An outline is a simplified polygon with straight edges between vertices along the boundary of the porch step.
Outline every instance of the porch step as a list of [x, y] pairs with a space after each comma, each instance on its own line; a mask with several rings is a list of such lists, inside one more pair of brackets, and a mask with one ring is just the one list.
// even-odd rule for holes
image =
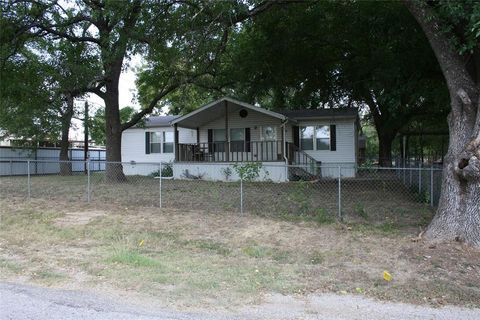
[[302, 168], [298, 167], [289, 167], [289, 180], [292, 181], [310, 181], [317, 180], [321, 178], [321, 174], [313, 174]]

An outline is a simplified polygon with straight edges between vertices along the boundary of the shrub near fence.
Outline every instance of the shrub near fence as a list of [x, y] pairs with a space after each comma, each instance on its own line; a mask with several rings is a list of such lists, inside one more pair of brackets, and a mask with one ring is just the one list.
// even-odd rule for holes
[[[351, 220], [363, 220], [375, 222], [393, 219], [415, 220], [424, 217], [437, 204], [441, 183], [441, 170], [433, 168], [357, 168], [354, 176], [349, 172], [345, 178], [342, 167], [322, 166], [319, 171], [329, 170], [339, 174], [323, 178], [305, 174], [304, 179], [297, 177], [302, 168], [293, 166], [265, 165], [259, 166], [261, 173], [256, 176], [254, 167], [236, 175], [245, 178], [240, 181], [232, 181], [233, 172], [224, 172], [227, 182], [202, 180], [202, 174], [190, 174], [181, 179], [173, 179], [172, 164], [148, 163], [123, 163], [123, 171], [126, 175], [126, 180], [122, 182], [108, 182], [104, 171], [88, 170], [87, 174], [77, 173], [67, 176], [56, 174], [44, 175], [4, 176], [0, 177], [1, 197], [21, 197], [42, 198], [54, 201], [76, 201], [89, 202], [98, 206], [113, 204], [125, 206], [140, 206], [238, 213], [251, 213], [259, 215], [275, 217], [311, 219], [320, 222], [331, 221], [335, 218]], [[294, 169], [296, 181], [280, 182], [269, 181], [267, 172], [284, 170], [286, 175]], [[28, 165], [41, 165], [33, 161], [18, 162], [13, 165], [29, 173]], [[59, 166], [59, 162], [42, 162], [42, 165]], [[87, 166], [92, 169], [97, 165], [94, 161], [90, 161]], [[162, 171], [162, 179], [158, 176]]]

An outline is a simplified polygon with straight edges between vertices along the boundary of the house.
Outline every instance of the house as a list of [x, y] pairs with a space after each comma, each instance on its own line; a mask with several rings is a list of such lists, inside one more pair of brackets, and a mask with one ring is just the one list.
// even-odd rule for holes
[[[191, 175], [201, 176], [205, 179], [218, 180], [225, 180], [225, 168], [231, 168], [236, 163], [261, 162], [264, 169], [264, 177], [276, 181], [287, 181], [301, 175], [332, 177], [338, 176], [339, 167], [342, 167], [342, 176], [354, 176], [357, 158], [359, 124], [357, 110], [353, 108], [272, 111], [230, 98], [222, 98], [201, 107], [183, 116], [165, 116], [148, 118], [143, 127], [135, 127], [124, 131], [122, 138], [122, 160], [128, 162], [173, 162], [174, 177], [179, 178]], [[296, 165], [300, 169], [287, 169], [285, 165]], [[231, 179], [238, 179], [234, 172]], [[128, 164], [124, 170], [128, 171]], [[317, 169], [320, 164], [322, 169]]]

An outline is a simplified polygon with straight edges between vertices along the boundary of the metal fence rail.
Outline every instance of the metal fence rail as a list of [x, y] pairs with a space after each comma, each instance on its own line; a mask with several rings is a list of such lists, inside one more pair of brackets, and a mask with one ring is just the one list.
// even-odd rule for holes
[[[15, 197], [40, 198], [52, 201], [83, 202], [99, 205], [117, 204], [127, 207], [155, 207], [188, 210], [204, 210], [214, 212], [251, 213], [266, 216], [305, 217], [319, 220], [332, 218], [374, 220], [403, 217], [420, 216], [437, 205], [441, 186], [441, 168], [392, 168], [319, 165], [317, 171], [322, 173], [315, 177], [305, 167], [273, 164], [254, 165], [245, 171], [245, 164], [223, 166], [213, 163], [199, 165], [193, 164], [188, 168], [170, 163], [102, 163], [98, 172], [100, 161], [22, 161], [12, 161], [14, 171], [10, 176], [0, 176], [0, 198]], [[61, 173], [61, 166], [87, 168], [86, 172], [73, 170]], [[40, 166], [54, 168], [56, 173], [33, 171]], [[223, 179], [210, 179], [212, 171]], [[102, 170], [111, 165], [109, 173]], [[17, 175], [18, 171], [26, 174]]]

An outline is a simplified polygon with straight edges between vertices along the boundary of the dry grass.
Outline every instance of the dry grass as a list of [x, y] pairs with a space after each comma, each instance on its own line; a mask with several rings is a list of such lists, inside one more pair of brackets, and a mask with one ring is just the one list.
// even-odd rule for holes
[[[411, 242], [412, 229], [392, 223], [387, 225], [355, 224], [319, 224], [312, 221], [288, 221], [249, 215], [240, 215], [142, 207], [75, 203], [35, 199], [27, 203], [22, 198], [9, 197], [0, 199], [1, 216], [0, 239], [0, 267], [2, 280], [31, 282], [68, 288], [95, 288], [138, 292], [178, 306], [230, 306], [258, 301], [264, 293], [305, 294], [316, 292], [346, 292], [403, 302], [480, 306], [480, 253], [455, 243], [436, 248], [429, 248], [427, 244]], [[388, 283], [382, 279], [382, 270], [388, 270], [393, 276], [393, 281]]]
[[[373, 172], [371, 177], [365, 176], [354, 179], [344, 179], [342, 183], [342, 211], [344, 219], [349, 222], [366, 222], [377, 225], [393, 225], [408, 226], [416, 228], [425, 224], [432, 217], [432, 211], [424, 202], [424, 196], [406, 188], [395, 175], [381, 175]], [[312, 220], [322, 222], [332, 222], [338, 214], [338, 181], [325, 179], [314, 183], [302, 181], [282, 183], [262, 182], [244, 182], [243, 208], [245, 212], [266, 217], [297, 221], [302, 220]], [[197, 180], [164, 180], [162, 186], [162, 207], [169, 208], [236, 214], [240, 211], [240, 186], [238, 182], [217, 182]], [[91, 179], [91, 202], [101, 206], [106, 203], [111, 203], [128, 208], [139, 207], [159, 207], [159, 180], [149, 176], [128, 176], [127, 182], [113, 184], [105, 181], [104, 173], [93, 173]], [[38, 199], [50, 199], [56, 201], [81, 203], [86, 201], [87, 179], [84, 174], [69, 176], [32, 176], [31, 181], [31, 197]], [[25, 198], [27, 194], [27, 177], [1, 177], [2, 194]]]

